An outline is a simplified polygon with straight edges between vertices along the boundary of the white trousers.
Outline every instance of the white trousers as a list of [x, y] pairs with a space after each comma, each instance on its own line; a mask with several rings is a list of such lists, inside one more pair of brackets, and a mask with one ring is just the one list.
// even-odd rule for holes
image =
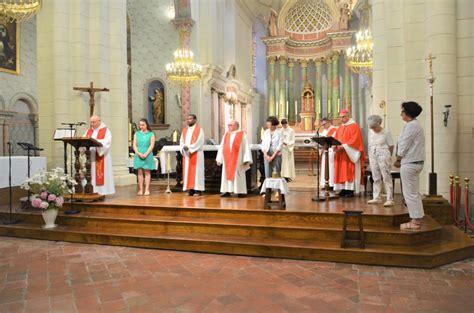
[[421, 195], [419, 191], [419, 175], [423, 168], [423, 164], [417, 164], [410, 163], [406, 164], [402, 164], [400, 171], [402, 183], [403, 194], [409, 213], [410, 218], [418, 219], [423, 217], [424, 213]]
[[374, 181], [373, 190], [373, 199], [381, 200], [382, 179], [385, 186], [385, 190], [387, 195], [387, 201], [393, 201], [393, 183], [391, 173], [391, 159], [390, 150], [384, 148], [375, 147], [369, 150], [369, 161], [372, 174], [372, 177]]

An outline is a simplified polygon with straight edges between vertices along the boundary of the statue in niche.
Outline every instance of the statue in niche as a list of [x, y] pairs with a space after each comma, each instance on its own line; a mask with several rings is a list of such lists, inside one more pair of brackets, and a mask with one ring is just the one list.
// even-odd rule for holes
[[339, 29], [342, 30], [346, 30], [348, 29], [348, 25], [350, 14], [349, 4], [345, 2], [341, 2], [343, 3], [340, 3], [340, 12]]
[[164, 92], [164, 86], [160, 81], [156, 80], [149, 83], [148, 89], [148, 99], [149, 101], [148, 118], [154, 125], [160, 124], [164, 124], [165, 120], [165, 110], [164, 99], [165, 101]]
[[308, 81], [305, 85], [302, 94], [302, 98], [301, 100], [303, 105], [302, 106], [303, 112], [314, 112], [314, 93], [310, 82]]
[[278, 36], [277, 18], [278, 16], [276, 12], [277, 11], [271, 10], [270, 15], [268, 26], [268, 32], [270, 37]]

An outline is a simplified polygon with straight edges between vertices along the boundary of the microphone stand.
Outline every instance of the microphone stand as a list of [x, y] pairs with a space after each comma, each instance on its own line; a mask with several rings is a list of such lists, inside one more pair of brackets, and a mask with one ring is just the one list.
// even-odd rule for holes
[[[312, 198], [312, 201], [321, 201], [320, 194], [320, 153], [319, 148], [320, 150], [319, 144], [317, 144], [317, 192], [316, 196]], [[316, 133], [317, 137], [320, 137], [319, 132], [320, 127], [318, 127]]]
[[[27, 175], [28, 179], [30, 178], [31, 174], [31, 161], [30, 159], [31, 155], [31, 151], [43, 151], [43, 149], [41, 149], [29, 143], [22, 142], [18, 142], [20, 143], [16, 143], [24, 150], [27, 151]], [[29, 189], [27, 195], [27, 200], [23, 207], [23, 208], [27, 208], [31, 205], [31, 201], [30, 199], [31, 195], [31, 191]]]
[[13, 220], [12, 205], [12, 184], [11, 169], [12, 165], [11, 158], [12, 151], [11, 142], [7, 142], [8, 146], [9, 156], [9, 218], [8, 220], [4, 220], [2, 224], [7, 225], [17, 224], [20, 221], [17, 219]]

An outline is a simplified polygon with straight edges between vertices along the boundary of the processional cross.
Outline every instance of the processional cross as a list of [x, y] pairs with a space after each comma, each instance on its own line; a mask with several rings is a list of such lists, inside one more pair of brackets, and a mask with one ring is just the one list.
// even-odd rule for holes
[[88, 92], [90, 96], [89, 103], [90, 111], [90, 115], [91, 117], [94, 113], [95, 101], [95, 93], [98, 92], [109, 92], [109, 89], [107, 88], [94, 88], [93, 83], [94, 82], [90, 82], [90, 87], [73, 87], [73, 90], [76, 90], [84, 92]]
[[429, 86], [430, 90], [430, 107], [431, 141], [431, 171], [429, 174], [429, 196], [437, 196], [437, 174], [434, 170], [434, 111], [433, 107], [434, 99], [433, 85], [435, 80], [433, 73], [433, 60], [437, 58], [430, 53], [425, 61], [429, 63], [429, 69], [430, 73], [428, 79]]

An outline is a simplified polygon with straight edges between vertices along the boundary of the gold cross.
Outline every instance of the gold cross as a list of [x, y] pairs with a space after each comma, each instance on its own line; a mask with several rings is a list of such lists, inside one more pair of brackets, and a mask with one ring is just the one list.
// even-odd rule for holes
[[425, 61], [429, 62], [429, 67], [430, 75], [432, 78], [433, 74], [433, 60], [437, 58], [430, 53], [426, 59], [425, 57]]

